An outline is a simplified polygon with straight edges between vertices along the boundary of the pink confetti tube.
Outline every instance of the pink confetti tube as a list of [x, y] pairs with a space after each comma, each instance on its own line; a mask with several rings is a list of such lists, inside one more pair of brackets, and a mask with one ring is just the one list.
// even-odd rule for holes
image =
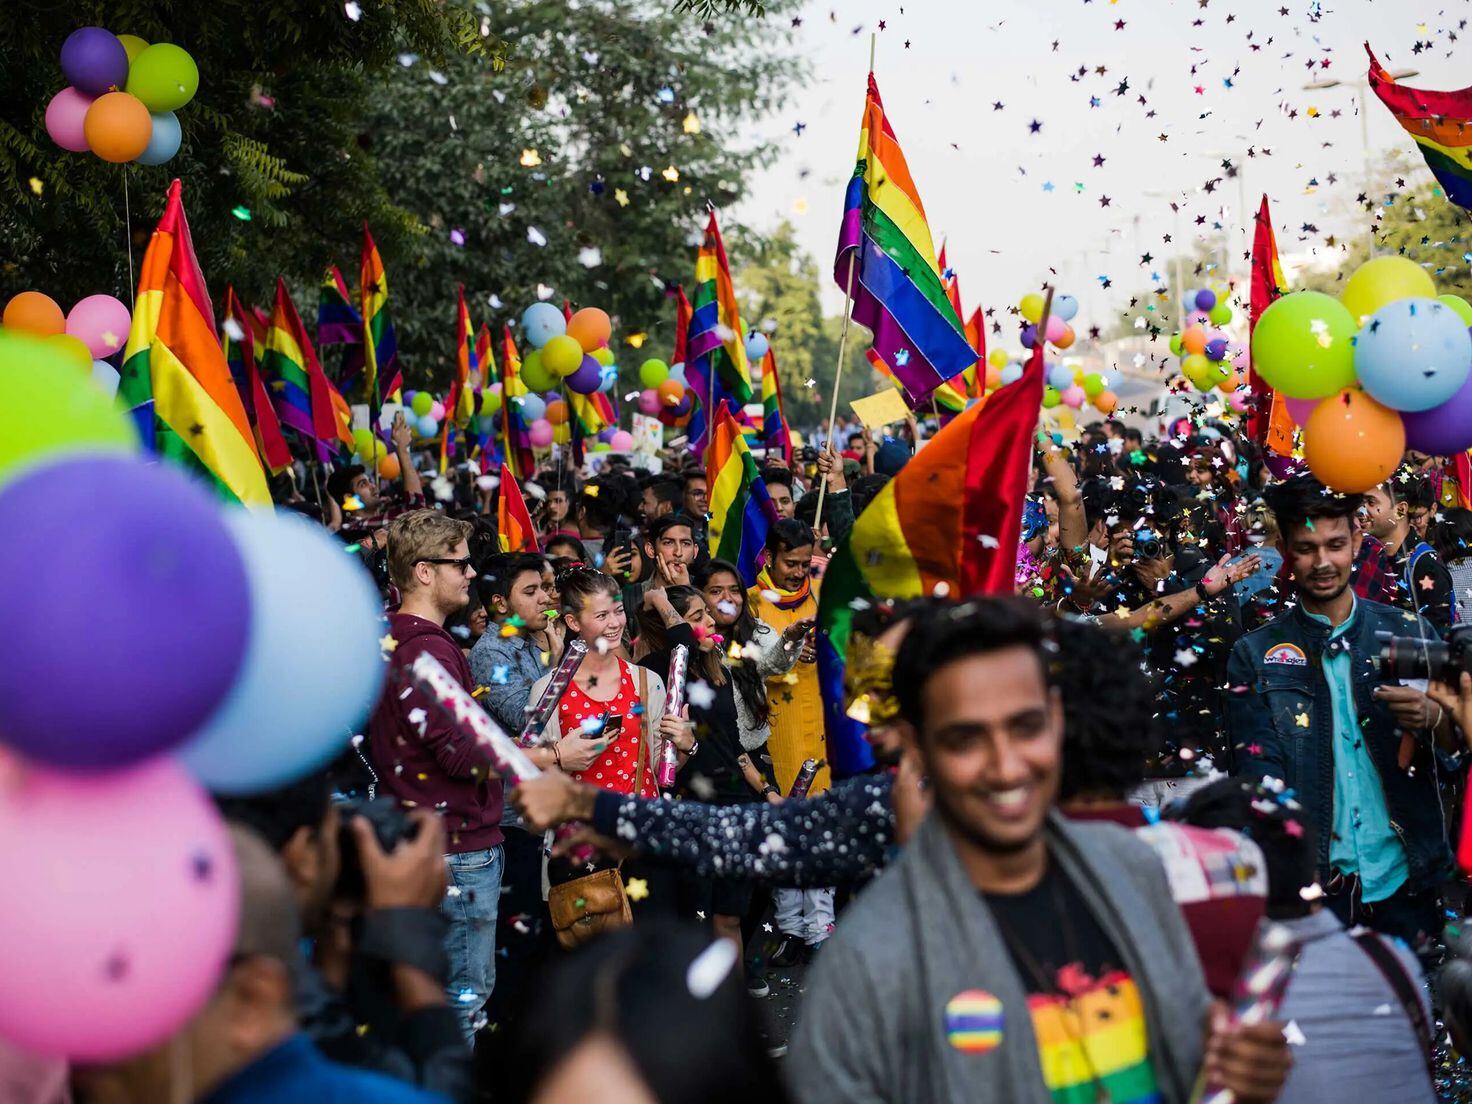
[[809, 758], [803, 762], [789, 792], [788, 796], [792, 798], [805, 798], [818, 771], [825, 765], [825, 760]]
[[[688, 647], [680, 643], [672, 648], [666, 688], [665, 715], [679, 718], [685, 702], [685, 684], [688, 659]], [[678, 751], [673, 742], [665, 740], [661, 744], [656, 779], [656, 783], [661, 791], [668, 791], [674, 786], [678, 765]]]
[[571, 682], [587, 650], [587, 644], [579, 638], [568, 642], [563, 657], [539, 699], [529, 712], [528, 719], [518, 739], [522, 747], [536, 746], [542, 743], [543, 733], [551, 716]]

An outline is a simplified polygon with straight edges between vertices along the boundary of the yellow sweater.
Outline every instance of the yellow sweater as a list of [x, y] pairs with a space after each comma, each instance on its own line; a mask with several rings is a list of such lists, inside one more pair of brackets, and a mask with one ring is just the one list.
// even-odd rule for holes
[[[768, 744], [778, 787], [787, 795], [804, 759], [824, 759], [825, 748], [823, 711], [816, 664], [798, 662], [787, 675], [773, 677], [767, 681], [771, 734]], [[752, 610], [757, 617], [780, 633], [798, 620], [817, 617], [818, 585], [814, 580], [809, 597], [792, 609], [781, 609], [762, 596], [760, 586], [750, 589], [749, 596]], [[809, 792], [813, 796], [830, 786], [829, 768], [825, 765], [817, 774]]]

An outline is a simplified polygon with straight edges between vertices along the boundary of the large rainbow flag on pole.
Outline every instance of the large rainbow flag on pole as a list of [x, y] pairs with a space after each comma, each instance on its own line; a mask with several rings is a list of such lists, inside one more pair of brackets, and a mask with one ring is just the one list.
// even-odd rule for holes
[[1042, 347], [1037, 347], [1021, 379], [967, 409], [944, 426], [875, 497], [831, 559], [824, 576], [819, 605], [817, 642], [820, 686], [824, 697], [828, 755], [835, 776], [848, 776], [873, 767], [873, 756], [860, 727], [845, 714], [843, 686], [854, 608], [877, 601], [910, 599], [937, 593], [941, 585], [953, 598], [1013, 592], [1024, 501], [1031, 480], [1033, 443], [1044, 389]]
[[447, 471], [451, 437], [455, 428], [462, 428], [467, 425], [473, 410], [474, 401], [470, 387], [475, 355], [471, 340], [472, 325], [465, 300], [463, 284], [457, 284], [456, 344], [456, 369], [447, 398], [440, 442], [439, 470], [442, 475]]
[[246, 315], [231, 286], [227, 286], [223, 309], [222, 346], [226, 360], [230, 366], [253, 429], [258, 453], [264, 466], [273, 474], [278, 474], [290, 466], [292, 459], [288, 446], [283, 436], [270, 394], [260, 373], [254, 354], [254, 341]]
[[513, 400], [527, 393], [526, 385], [519, 379], [521, 360], [508, 324], [503, 326], [502, 379], [502, 421], [503, 459], [515, 479], [527, 478], [535, 472], [535, 460], [526, 425], [520, 413], [520, 403]]
[[1465, 209], [1472, 210], [1472, 87], [1447, 92], [1419, 90], [1400, 85], [1382, 65], [1366, 41], [1365, 46], [1369, 59], [1369, 86], [1419, 147], [1425, 161], [1450, 201]]
[[759, 569], [758, 560], [764, 547], [769, 528], [777, 519], [765, 482], [761, 479], [742, 430], [723, 403], [716, 413], [706, 467], [710, 503], [709, 544], [711, 556], [736, 564], [746, 587], [755, 586]]
[[315, 441], [321, 460], [330, 459], [339, 438], [337, 420], [326, 377], [283, 280], [278, 277], [274, 307], [261, 361], [261, 368], [271, 390], [276, 411], [281, 422], [294, 430], [305, 440]]
[[872, 332], [872, 347], [898, 380], [912, 409], [939, 387], [975, 364], [977, 358], [943, 285], [933, 241], [919, 196], [898, 141], [884, 113], [875, 78], [870, 72], [856, 165], [846, 195], [834, 270], [836, 282], [853, 300], [852, 319]]
[[762, 439], [768, 455], [780, 455], [786, 465], [791, 466], [792, 452], [790, 428], [785, 417], [774, 351], [769, 347], [762, 363], [762, 374], [761, 389], [763, 408], [763, 424]]
[[395, 331], [387, 311], [388, 287], [386, 273], [375, 243], [365, 221], [363, 229], [364, 236], [360, 269], [360, 311], [362, 322], [365, 384], [373, 422], [384, 401], [390, 398], [397, 398], [402, 386], [402, 378], [398, 363]]
[[691, 450], [703, 449], [720, 403], [726, 401], [739, 421], [744, 421], [743, 406], [751, 400], [750, 374], [734, 287], [715, 212], [711, 210], [696, 262], [685, 351], [686, 381], [700, 402], [700, 411], [690, 424]]
[[154, 232], [143, 260], [117, 397], [131, 410], [146, 448], [208, 481], [225, 497], [253, 506], [272, 505], [253, 433], [217, 334], [211, 302], [192, 244], [178, 179], [169, 186], [165, 210]]

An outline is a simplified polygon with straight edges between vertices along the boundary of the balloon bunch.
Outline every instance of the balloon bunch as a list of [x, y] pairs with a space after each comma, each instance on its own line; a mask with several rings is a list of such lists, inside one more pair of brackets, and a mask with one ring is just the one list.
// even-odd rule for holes
[[177, 153], [183, 135], [175, 112], [190, 102], [197, 91], [200, 73], [188, 52], [171, 43], [149, 44], [135, 35], [116, 35], [100, 27], [83, 27], [71, 33], [61, 46], [60, 65], [69, 85], [54, 96], [45, 111], [45, 126], [54, 143], [66, 150], [80, 153], [91, 152], [107, 162], [163, 165]]
[[540, 302], [531, 305], [522, 313], [521, 328], [531, 348], [522, 361], [518, 376], [511, 381], [511, 395], [498, 394], [495, 405], [506, 415], [504, 404], [509, 400], [514, 415], [526, 426], [530, 443], [537, 449], [571, 441], [570, 406], [561, 396], [561, 386], [579, 395], [613, 391], [617, 384], [618, 369], [613, 351], [608, 347], [612, 326], [608, 314], [597, 307], [585, 307], [567, 317], [552, 303]]
[[637, 401], [640, 412], [646, 415], [659, 417], [666, 425], [685, 425], [693, 408], [694, 398], [689, 391], [683, 362], [671, 366], [659, 358], [649, 358], [639, 366], [638, 375], [641, 388]]
[[[1118, 404], [1112, 375], [1108, 372], [1087, 370], [1075, 357], [1058, 362], [1044, 362], [1045, 384], [1042, 405], [1045, 410], [1059, 410], [1053, 419], [1063, 428], [1073, 428], [1072, 411], [1082, 410], [1086, 403], [1103, 415], [1112, 415]], [[1043, 341], [1055, 349], [1066, 350], [1075, 344], [1076, 335], [1071, 323], [1080, 309], [1077, 299], [1071, 295], [1061, 294], [1054, 297]], [[985, 390], [989, 392], [1017, 381], [1023, 376], [1025, 356], [1014, 356], [999, 347], [988, 351], [985, 369]], [[1019, 339], [1026, 349], [1036, 348], [1044, 300], [1038, 293], [1029, 293], [1020, 300], [1018, 307], [1025, 323]]]
[[1302, 429], [1304, 457], [1319, 481], [1338, 491], [1357, 494], [1380, 484], [1396, 470], [1407, 447], [1436, 456], [1454, 455], [1472, 446], [1472, 306], [1456, 295], [1438, 295], [1430, 274], [1406, 257], [1389, 256], [1370, 259], [1351, 275], [1338, 299], [1312, 290], [1287, 294], [1269, 306], [1259, 318], [1251, 343], [1254, 368], [1286, 400], [1289, 412]]
[[[1060, 350], [1066, 350], [1075, 343], [1076, 335], [1071, 323], [1080, 309], [1077, 299], [1071, 295], [1061, 294], [1054, 297], [1043, 337], [1045, 342]], [[1026, 323], [1021, 332], [1021, 343], [1028, 349], [1034, 348], [1038, 340], [1038, 328], [1045, 303], [1042, 294], [1030, 293], [1022, 297], [1018, 305], [1021, 314]]]
[[[0, 646], [0, 878], [23, 907], [0, 910], [0, 1036], [27, 1050], [82, 1061], [108, 1061], [146, 1050], [177, 1031], [213, 992], [233, 945], [238, 890], [229, 836], [206, 792], [249, 793], [273, 788], [320, 767], [343, 750], [382, 689], [381, 604], [370, 576], [324, 529], [288, 514], [230, 509], [178, 468], [143, 457], [131, 417], [47, 342], [5, 331], [0, 345], [0, 512], [8, 537], [0, 548], [0, 569], [26, 585], [11, 588]], [[78, 656], [81, 640], [98, 662]]]
[[118, 356], [125, 347], [131, 325], [130, 311], [117, 298], [104, 294], [91, 295], [80, 300], [65, 314], [53, 299], [40, 291], [24, 291], [12, 297], [6, 305], [0, 322], [6, 330], [40, 337], [54, 347], [62, 358], [81, 373], [89, 373], [97, 384], [110, 394], [116, 393], [120, 378], [118, 370], [109, 360]]
[[1172, 353], [1181, 359], [1181, 373], [1198, 392], [1206, 393], [1215, 389], [1228, 396], [1234, 395], [1243, 382], [1246, 368], [1247, 347], [1233, 343], [1223, 328], [1233, 320], [1233, 312], [1228, 302], [1226, 289], [1203, 288], [1189, 291], [1185, 295], [1186, 328], [1171, 337], [1170, 346]]

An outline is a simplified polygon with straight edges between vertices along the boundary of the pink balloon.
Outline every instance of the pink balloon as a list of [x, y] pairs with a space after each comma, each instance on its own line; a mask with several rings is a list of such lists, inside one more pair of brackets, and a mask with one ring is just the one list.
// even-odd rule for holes
[[641, 412], [652, 416], [660, 413], [662, 406], [662, 401], [658, 393], [655, 389], [650, 388], [642, 390], [638, 399], [638, 405]]
[[52, 98], [45, 111], [45, 124], [48, 134], [58, 146], [72, 152], [88, 152], [90, 148], [84, 132], [84, 122], [87, 111], [96, 98], [70, 86], [63, 89]]
[[1211, 324], [1209, 313], [1205, 312], [1197, 311], [1187, 315], [1187, 327], [1198, 325], [1205, 327]]
[[1063, 390], [1060, 394], [1060, 398], [1063, 404], [1074, 409], [1080, 409], [1086, 399], [1086, 393], [1081, 386], [1074, 384]]
[[94, 359], [104, 359], [126, 346], [131, 321], [128, 308], [112, 295], [99, 294], [86, 297], [78, 302], [67, 316], [65, 332], [86, 344]]
[[437, 400], [432, 405], [429, 416], [437, 422], [442, 420], [445, 413], [445, 409], [441, 401]]
[[1318, 399], [1300, 399], [1283, 396], [1288, 411], [1295, 424], [1301, 427], [1305, 425], [1309, 416], [1322, 400]]
[[211, 801], [179, 764], [162, 757], [128, 770], [94, 775], [70, 775], [33, 766], [14, 766], [0, 781], [0, 877], [12, 906], [0, 911], [0, 1036], [28, 1051], [86, 1062], [110, 1061], [144, 1051], [168, 1038], [193, 1016], [213, 992], [232, 948], [238, 914], [238, 879], [231, 840]]
[[631, 451], [634, 445], [634, 438], [631, 432], [620, 430], [613, 434], [609, 442], [612, 450], [619, 451]]
[[1055, 314], [1050, 314], [1047, 323], [1045, 338], [1048, 342], [1056, 342], [1062, 338], [1067, 331], [1067, 321]]
[[531, 444], [535, 447], [549, 447], [553, 441], [554, 431], [550, 422], [543, 418], [533, 422], [528, 429], [528, 433]]
[[1230, 355], [1231, 364], [1237, 371], [1245, 374], [1249, 369], [1248, 348], [1244, 346], [1233, 349]]
[[1249, 401], [1249, 396], [1247, 392], [1240, 389], [1231, 393], [1228, 397], [1228, 406], [1235, 412], [1241, 413], [1248, 409]]

